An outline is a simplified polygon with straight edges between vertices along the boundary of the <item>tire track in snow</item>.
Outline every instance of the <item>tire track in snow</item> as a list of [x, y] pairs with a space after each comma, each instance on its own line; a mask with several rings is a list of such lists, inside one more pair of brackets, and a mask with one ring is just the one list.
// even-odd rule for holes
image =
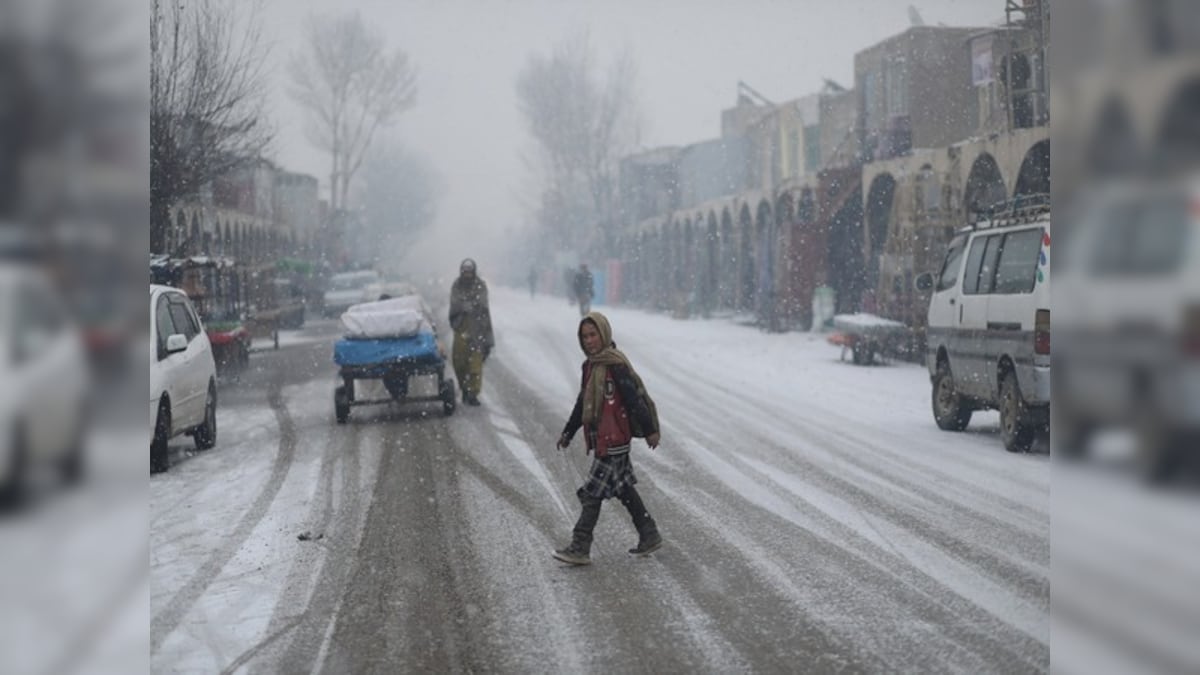
[[[813, 508], [800, 493], [785, 489], [782, 496], [771, 496], [763, 490], [771, 477], [754, 471], [747, 472], [738, 467], [736, 453], [724, 460], [702, 446], [691, 449], [702, 467], [736, 494], [802, 528], [814, 527], [820, 541], [837, 547], [874, 569], [881, 589], [888, 588], [887, 579], [894, 579], [914, 589], [921, 589], [921, 595], [939, 606], [945, 606], [945, 591], [955, 591], [920, 567], [900, 556], [904, 571], [901, 575], [895, 566], [894, 553], [849, 527], [835, 516]], [[999, 616], [989, 621], [978, 615], [980, 608], [971, 603], [969, 591], [957, 605], [954, 620], [958, 621], [967, 616], [975, 616], [971, 623], [995, 623], [1014, 628], [1025, 627], [1023, 634], [1028, 635], [1029, 622], [1024, 620], [1008, 621]], [[1021, 569], [1014, 572], [1037, 587], [1024, 593], [1031, 602], [1045, 602], [1048, 598], [1048, 583], [1044, 575], [1031, 579], [1027, 571]], [[805, 474], [810, 481], [815, 473], [835, 484], [828, 488], [833, 495], [848, 490], [852, 493], [865, 494], [851, 483], [838, 479], [815, 467]], [[985, 551], [965, 561], [983, 565], [989, 576], [997, 576], [1002, 583], [1012, 581], [1003, 574], [996, 575], [994, 568], [998, 561]], [[713, 447], [734, 447], [743, 436], [724, 428], [715, 432], [721, 440]], [[702, 414], [682, 411], [682, 415], [691, 429], [703, 429], [706, 420]], [[1044, 640], [1032, 636], [1015, 639], [1036, 651], [1045, 649]], [[897, 516], [876, 499], [876, 506], [882, 508], [879, 517], [890, 520]], [[920, 520], [913, 518], [902, 522], [899, 526], [916, 524], [918, 530], [929, 530]], [[678, 475], [682, 483], [694, 482], [694, 474], [685, 469]], [[950, 556], [961, 555], [962, 544], [952, 538]], [[947, 543], [934, 541], [935, 549], [940, 550]], [[929, 608], [913, 607], [914, 611], [929, 611]], [[793, 536], [804, 536], [802, 532], [792, 532]], [[791, 500], [801, 500], [801, 505], [795, 505]], [[969, 635], [970, 640], [978, 639], [978, 635]], [[999, 645], [990, 645], [988, 649], [997, 649]]]
[[[761, 401], [748, 401], [725, 390], [719, 383], [709, 382], [708, 394], [716, 398], [719, 409], [749, 417], [757, 414], [773, 420], [773, 424], [757, 424], [749, 432], [730, 439], [732, 448], [745, 446], [747, 438], [784, 451], [772, 455], [772, 462], [783, 460], [796, 466], [796, 473], [821, 475], [826, 482], [837, 481], [842, 486], [861, 487], [836, 474], [830, 469], [787, 450], [789, 446], [798, 446], [832, 456], [842, 466], [848, 465], [861, 475], [870, 477], [876, 484], [896, 492], [895, 497], [910, 500], [916, 495], [922, 503], [908, 505], [908, 511], [924, 507], [923, 516], [929, 516], [928, 505], [934, 505], [970, 519], [973, 526], [986, 525], [996, 535], [1021, 538], [1021, 550], [1045, 549], [1047, 556], [1034, 562], [1043, 566], [1048, 564], [1048, 514], [995, 493], [982, 494], [968, 485], [954, 475], [912, 466], [910, 457], [867, 442], [853, 433], [851, 426], [837, 427], [792, 414], [786, 408]], [[1018, 515], [1007, 523], [992, 512], [982, 510], [981, 498], [991, 501]], [[696, 385], [683, 382], [672, 373], [655, 373], [681, 387]], [[710, 426], [707, 419], [699, 418], [700, 428]], [[1030, 528], [1046, 530], [1041, 534], [1028, 532]], [[894, 505], [901, 507], [898, 498]]]
[[[361, 456], [369, 450], [363, 445], [369, 440], [378, 444], [378, 432], [387, 427], [367, 427], [351, 424], [336, 427], [345, 433], [341, 443], [327, 443], [320, 473], [320, 486], [313, 498], [308, 519], [310, 533], [327, 535], [319, 543], [321, 555], [319, 572], [314, 577], [312, 571], [297, 567], [292, 571], [296, 582], [287, 584], [285, 590], [300, 587], [311, 591], [305, 600], [299, 622], [294, 627], [286, 648], [272, 667], [280, 672], [306, 672], [321, 666], [318, 655], [329, 627], [336, 619], [342, 594], [361, 542], [364, 513], [363, 492], [368, 487], [361, 484]], [[273, 620], [288, 621], [283, 609], [279, 606]], [[335, 481], [340, 474], [340, 489]]]
[[266, 514], [272, 502], [278, 493], [291, 466], [297, 438], [294, 424], [282, 399], [281, 384], [277, 381], [272, 383], [268, 393], [268, 401], [278, 421], [279, 435], [278, 450], [268, 479], [253, 503], [226, 539], [225, 544], [211, 555], [151, 621], [150, 654], [156, 653], [166, 639], [179, 625], [187, 613], [236, 553]]

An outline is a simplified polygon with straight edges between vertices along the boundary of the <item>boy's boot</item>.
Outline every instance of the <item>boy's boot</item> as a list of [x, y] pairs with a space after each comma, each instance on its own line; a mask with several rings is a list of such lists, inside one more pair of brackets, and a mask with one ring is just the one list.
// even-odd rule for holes
[[577, 493], [582, 505], [581, 513], [573, 530], [572, 542], [566, 547], [554, 551], [553, 556], [560, 561], [575, 565], [586, 565], [591, 563], [590, 556], [590, 546], [592, 542], [594, 528], [598, 520], [602, 501], [596, 498], [581, 493]]
[[629, 553], [636, 555], [645, 555], [661, 547], [662, 543], [662, 538], [653, 519], [647, 511], [645, 506], [635, 488], [631, 485], [624, 488], [619, 497], [621, 502], [629, 512], [639, 536], [639, 541], [636, 547], [629, 549]]

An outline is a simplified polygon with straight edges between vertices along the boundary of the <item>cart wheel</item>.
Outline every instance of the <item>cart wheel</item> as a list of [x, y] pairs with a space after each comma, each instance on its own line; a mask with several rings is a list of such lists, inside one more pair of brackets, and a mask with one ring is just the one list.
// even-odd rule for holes
[[443, 404], [443, 409], [445, 416], [449, 416], [453, 414], [456, 408], [456, 393], [453, 381], [443, 380], [440, 387], [440, 394]]
[[874, 344], [866, 340], [860, 340], [853, 346], [852, 356], [853, 362], [858, 365], [870, 365], [873, 363], [875, 354]]
[[335, 389], [334, 395], [335, 415], [337, 423], [341, 424], [345, 424], [348, 419], [350, 411], [350, 403], [344, 387], [340, 386]]

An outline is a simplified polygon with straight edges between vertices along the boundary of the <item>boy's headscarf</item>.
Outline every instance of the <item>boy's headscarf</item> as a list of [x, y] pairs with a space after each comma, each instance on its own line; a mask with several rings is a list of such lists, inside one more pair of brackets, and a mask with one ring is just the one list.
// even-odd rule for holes
[[[591, 367], [589, 379], [584, 384], [582, 394], [583, 407], [582, 412], [582, 419], [585, 424], [592, 425], [597, 423], [604, 404], [605, 384], [608, 365], [625, 365], [640, 391], [644, 391], [644, 386], [640, 377], [636, 372], [625, 355], [617, 349], [612, 337], [611, 325], [605, 316], [599, 312], [591, 311], [581, 320], [577, 332], [582, 350], [583, 346], [580, 335], [583, 325], [587, 322], [593, 323], [599, 332], [604, 348], [594, 355], [587, 355], [587, 360]], [[626, 405], [633, 404], [627, 401]]]

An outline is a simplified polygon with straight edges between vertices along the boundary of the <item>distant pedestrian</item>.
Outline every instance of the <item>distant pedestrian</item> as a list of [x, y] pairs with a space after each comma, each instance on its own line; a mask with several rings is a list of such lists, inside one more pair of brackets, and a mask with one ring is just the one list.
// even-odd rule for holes
[[591, 312], [580, 321], [576, 337], [587, 358], [582, 367], [581, 389], [571, 414], [556, 444], [559, 450], [567, 448], [578, 429], [584, 428], [586, 446], [593, 458], [588, 478], [576, 493], [583, 509], [573, 529], [571, 544], [552, 553], [556, 559], [574, 565], [590, 564], [590, 548], [603, 501], [615, 496], [628, 511], [639, 536], [638, 545], [628, 550], [631, 554], [644, 555], [658, 549], [662, 543], [662, 537], [635, 487], [637, 480], [633, 472], [630, 455], [631, 442], [635, 435], [643, 437], [650, 448], [658, 447], [660, 436], [656, 411], [639, 376], [612, 339], [612, 329], [606, 317], [598, 312]]
[[574, 280], [574, 293], [578, 303], [581, 316], [585, 316], [590, 312], [591, 302], [594, 296], [594, 280], [592, 274], [586, 264], [581, 264]]

